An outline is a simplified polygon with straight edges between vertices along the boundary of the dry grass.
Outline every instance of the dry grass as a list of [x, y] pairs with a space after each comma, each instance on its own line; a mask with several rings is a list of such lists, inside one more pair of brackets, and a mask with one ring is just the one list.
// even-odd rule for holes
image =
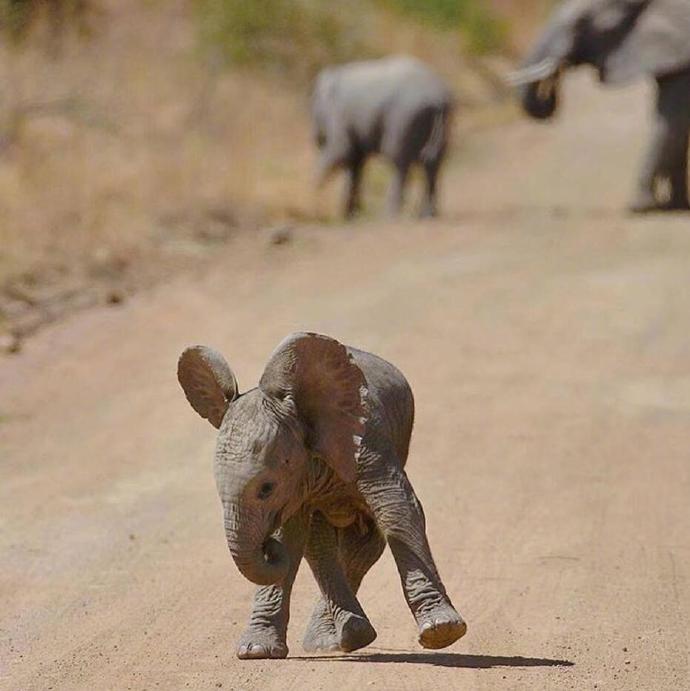
[[504, 18], [509, 22], [511, 47], [517, 55], [522, 55], [534, 39], [536, 28], [542, 23], [559, 0], [489, 0], [489, 4], [497, 15]]
[[[312, 219], [332, 215], [337, 191], [333, 185], [323, 199], [317, 200], [311, 183], [314, 157], [307, 111], [307, 88], [249, 71], [215, 69], [199, 57], [196, 28], [188, 1], [142, 3], [135, 0], [109, 0], [95, 35], [86, 41], [72, 40], [57, 57], [48, 55], [36, 43], [17, 53], [0, 47], [0, 78], [7, 87], [0, 111], [0, 287], [22, 280], [37, 283], [57, 267], [63, 275], [88, 275], [96, 266], [111, 272], [146, 261], [151, 269], [162, 252], [187, 251], [193, 241], [280, 219]], [[381, 11], [372, 15], [368, 33], [376, 38], [379, 53], [410, 51], [435, 65], [459, 91], [462, 102], [478, 105], [494, 100], [495, 87], [464, 58], [456, 34], [442, 34]]]
[[223, 209], [241, 223], [268, 214], [279, 214], [309, 207], [303, 191], [308, 189], [310, 147], [305, 122], [303, 97], [247, 74], [229, 73], [214, 75], [196, 57], [192, 24], [183, 13], [142, 8], [137, 2], [111, 10], [108, 26], [88, 43], [71, 44], [60, 58], [52, 62], [35, 47], [18, 54], [2, 54], [2, 82], [13, 84], [12, 113], [5, 113], [5, 146], [0, 162], [0, 240], [3, 250], [0, 260], [1, 279], [49, 261], [79, 263], [107, 251], [125, 255], [136, 254], [161, 238], [161, 223], [208, 209]]

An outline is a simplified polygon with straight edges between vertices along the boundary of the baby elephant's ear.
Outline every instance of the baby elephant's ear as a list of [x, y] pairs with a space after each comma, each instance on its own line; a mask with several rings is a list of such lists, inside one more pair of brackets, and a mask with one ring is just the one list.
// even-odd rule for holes
[[344, 481], [353, 482], [356, 478], [356, 466], [365, 424], [365, 399], [367, 391], [365, 377], [344, 346], [334, 339], [313, 333], [298, 333], [290, 336], [279, 345], [266, 367], [259, 384], [261, 390], [267, 395], [281, 400], [289, 396], [293, 399], [298, 414], [307, 429], [309, 448], [329, 464]]
[[221, 354], [210, 348], [203, 346], [193, 346], [185, 350], [180, 357], [178, 363], [178, 379], [190, 404], [199, 415], [209, 420], [214, 427], [219, 428], [230, 403], [238, 396], [238, 386], [237, 381], [231, 369]]

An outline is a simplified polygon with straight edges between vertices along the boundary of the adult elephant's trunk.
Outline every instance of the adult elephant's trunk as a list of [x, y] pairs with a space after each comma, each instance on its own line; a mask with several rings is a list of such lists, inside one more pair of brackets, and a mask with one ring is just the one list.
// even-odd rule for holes
[[520, 97], [521, 103], [525, 111], [532, 117], [536, 119], [547, 119], [553, 116], [558, 106], [559, 86], [559, 79], [558, 75], [554, 75], [538, 81], [528, 83], [520, 86]]
[[552, 117], [557, 108], [561, 73], [563, 69], [563, 59], [550, 56], [539, 59], [539, 55], [544, 51], [539, 50], [527, 62], [523, 67], [507, 76], [506, 82], [517, 89], [522, 106], [531, 117], [538, 119], [546, 119]]
[[234, 561], [243, 576], [257, 585], [271, 585], [283, 580], [289, 568], [289, 557], [283, 544], [270, 536], [274, 526], [265, 524], [265, 519], [254, 512], [246, 511], [235, 504], [224, 504], [224, 524], [228, 546]]

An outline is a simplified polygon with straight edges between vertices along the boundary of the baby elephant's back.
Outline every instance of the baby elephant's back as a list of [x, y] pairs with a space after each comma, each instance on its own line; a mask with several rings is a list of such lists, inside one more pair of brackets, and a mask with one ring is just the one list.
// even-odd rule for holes
[[381, 439], [381, 435], [388, 436], [403, 467], [406, 462], [414, 419], [414, 398], [409, 384], [404, 376], [394, 365], [375, 355], [352, 348], [347, 348], [354, 361], [362, 371], [367, 381], [368, 393], [369, 419], [365, 436], [365, 442], [375, 443], [388, 441]]

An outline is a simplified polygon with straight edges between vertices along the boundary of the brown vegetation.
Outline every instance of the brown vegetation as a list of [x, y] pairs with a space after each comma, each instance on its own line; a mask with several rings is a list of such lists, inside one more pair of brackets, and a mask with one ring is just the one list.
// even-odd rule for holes
[[[122, 293], [177, 266], [194, 262], [241, 227], [253, 227], [279, 219], [305, 220], [330, 216], [335, 189], [319, 203], [312, 187], [313, 156], [307, 112], [307, 80], [259, 70], [256, 66], [229, 69], [200, 45], [197, 17], [190, 2], [147, 3], [103, 1], [86, 37], [74, 32], [63, 35], [58, 51], [40, 30], [19, 48], [6, 44], [0, 47], [0, 78], [5, 86], [0, 111], [0, 327], [26, 333], [43, 320], [60, 314], [78, 293], [75, 305]], [[380, 53], [407, 51], [431, 62], [454, 84], [466, 109], [495, 101], [502, 88], [485, 64], [464, 57], [457, 33], [441, 31], [388, 11], [370, 8], [360, 41]], [[83, 286], [101, 286], [85, 300]]]

